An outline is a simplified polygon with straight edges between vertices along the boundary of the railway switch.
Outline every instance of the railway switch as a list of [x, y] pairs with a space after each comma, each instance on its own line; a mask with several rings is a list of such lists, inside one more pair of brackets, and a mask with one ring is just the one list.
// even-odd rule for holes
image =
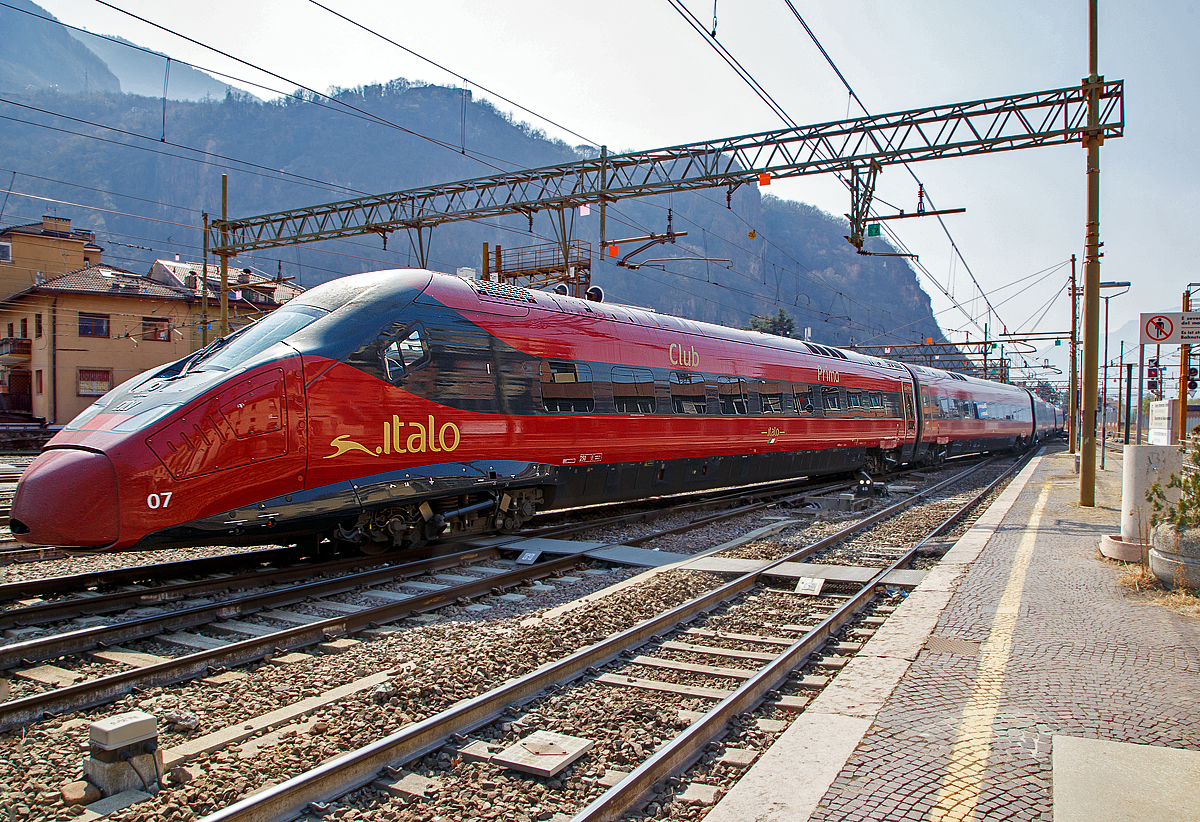
[[83, 761], [84, 776], [98, 788], [105, 797], [131, 789], [144, 790], [148, 793], [156, 793], [159, 788], [163, 770], [163, 757], [158, 744], [157, 721], [154, 715], [141, 711], [132, 711], [96, 721], [89, 726], [89, 757]]

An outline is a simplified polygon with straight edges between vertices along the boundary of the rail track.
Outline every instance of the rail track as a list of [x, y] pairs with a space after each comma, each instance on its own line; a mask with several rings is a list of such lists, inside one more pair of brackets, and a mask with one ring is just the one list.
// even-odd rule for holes
[[[494, 768], [502, 743], [518, 744], [517, 735], [536, 726], [613, 736], [602, 727], [575, 729], [579, 705], [595, 702], [604, 691], [638, 692], [637, 705], [651, 704], [661, 694], [708, 704], [706, 711], [677, 712], [687, 727], [654, 745], [633, 745], [637, 760], [626, 770], [607, 772], [612, 787], [591, 786], [591, 798], [573, 815], [573, 822], [616, 819], [636, 810], [652, 796], [664, 797], [676, 792], [665, 781], [682, 773], [724, 735], [735, 718], [764, 706], [796, 712], [809, 702], [804, 694], [822, 686], [859, 644], [837, 639], [870, 608], [875, 608], [866, 625], [876, 625], [891, 606], [872, 604], [882, 586], [1020, 466], [1016, 463], [982, 490], [959, 502], [919, 538], [874, 554], [873, 565], [858, 584], [839, 583], [821, 597], [800, 597], [777, 584], [805, 576], [804, 562], [949, 489], [983, 466], [977, 466], [794, 551], [790, 551], [678, 605], [428, 717], [210, 814], [204, 822], [287, 820], [309, 809], [324, 813], [335, 800], [357, 790], [359, 799], [342, 799], [360, 805], [386, 794], [401, 794], [421, 802], [411, 787], [411, 777], [429, 780], [429, 766], [445, 770], [444, 783], [453, 782], [457, 770], [478, 781], [481, 766]], [[606, 706], [601, 712], [610, 720], [621, 712]], [[764, 611], [776, 622], [763, 625]], [[752, 630], [730, 630], [741, 625], [758, 627]], [[869, 564], [864, 552], [855, 564]], [[454, 793], [447, 784], [439, 795]], [[687, 684], [690, 677], [707, 684]], [[468, 818], [473, 809], [460, 808]], [[661, 678], [646, 672], [666, 672]]]

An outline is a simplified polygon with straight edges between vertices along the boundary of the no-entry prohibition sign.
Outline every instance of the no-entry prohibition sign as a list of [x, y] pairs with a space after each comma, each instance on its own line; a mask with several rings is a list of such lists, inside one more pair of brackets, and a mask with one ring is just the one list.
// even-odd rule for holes
[[1169, 316], [1158, 314], [1160, 315], [1152, 315], [1148, 321], [1144, 324], [1144, 336], [1148, 337], [1150, 342], [1160, 344], [1171, 337], [1174, 330], [1174, 324]]
[[1196, 344], [1200, 343], [1200, 312], [1160, 312], [1141, 314], [1141, 326], [1140, 343], [1144, 345], [1167, 345]]

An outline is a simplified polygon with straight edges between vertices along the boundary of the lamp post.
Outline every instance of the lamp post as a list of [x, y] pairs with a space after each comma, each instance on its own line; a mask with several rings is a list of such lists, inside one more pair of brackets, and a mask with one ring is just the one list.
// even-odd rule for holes
[[1101, 282], [1098, 287], [1102, 290], [1112, 288], [1124, 288], [1117, 293], [1106, 295], [1100, 292], [1099, 296], [1105, 303], [1104, 358], [1103, 388], [1102, 397], [1101, 448], [1101, 470], [1105, 470], [1105, 452], [1107, 436], [1106, 426], [1108, 386], [1107, 379], [1108, 356], [1109, 318], [1109, 300], [1114, 297], [1122, 295], [1128, 291], [1131, 286], [1131, 282]]

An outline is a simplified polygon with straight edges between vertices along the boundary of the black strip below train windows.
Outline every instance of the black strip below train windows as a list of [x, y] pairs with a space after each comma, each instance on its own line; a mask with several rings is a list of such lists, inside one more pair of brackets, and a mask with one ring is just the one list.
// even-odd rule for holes
[[542, 361], [540, 378], [543, 406], [546, 411], [557, 413], [588, 413], [594, 411], [595, 401], [590, 368], [586, 364], [558, 361]]
[[705, 391], [705, 380], [703, 375], [694, 373], [671, 371], [670, 376], [670, 386], [673, 408], [676, 413], [691, 415], [702, 415], [707, 413], [707, 403]]
[[652, 414], [656, 411], [655, 392], [655, 382], [653, 372], [647, 369], [623, 367], [619, 366], [611, 369], [612, 388], [615, 410], [619, 413], [633, 413]]

